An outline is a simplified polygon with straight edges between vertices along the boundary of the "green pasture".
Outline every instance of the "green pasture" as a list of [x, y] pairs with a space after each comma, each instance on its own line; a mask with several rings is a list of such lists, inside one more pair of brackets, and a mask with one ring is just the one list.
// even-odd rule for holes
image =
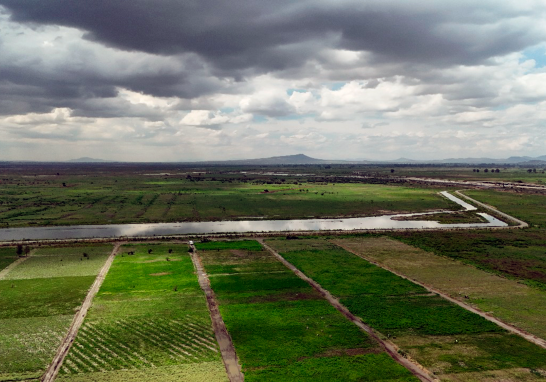
[[53, 274], [57, 277], [95, 276], [103, 266], [106, 259], [112, 250], [112, 246], [99, 246], [95, 247], [59, 248], [57, 252], [54, 248], [41, 248], [37, 250], [19, 266], [10, 271], [4, 279], [8, 280], [46, 278], [50, 278]]
[[[84, 247], [92, 256], [87, 264], [69, 253], [80, 253], [81, 247], [47, 248], [40, 256], [41, 251], [34, 252], [32, 256], [13, 268], [0, 283], [0, 381], [30, 380], [40, 377], [51, 361], [74, 316], [84, 299], [106, 257], [111, 250], [112, 246]], [[78, 259], [72, 264], [72, 258]]]
[[[139, 244], [122, 245], [90, 309], [85, 321], [61, 369], [61, 380], [89, 381], [94, 380], [105, 381], [149, 379], [158, 380], [165, 376], [167, 381], [176, 377], [207, 378], [211, 381], [226, 381], [226, 374], [220, 372], [222, 364], [218, 347], [211, 326], [210, 318], [205, 299], [197, 280], [191, 259], [187, 253], [187, 246], [179, 244]], [[210, 371], [204, 370], [200, 365], [210, 365]], [[172, 370], [172, 376], [166, 376], [165, 370]]]
[[[267, 243], [279, 248], [286, 259], [339, 298], [342, 303], [365, 322], [400, 346], [407, 353], [430, 370], [446, 377], [452, 373], [498, 371], [507, 368], [518, 368], [538, 369], [546, 367], [546, 350], [541, 348], [505, 331], [487, 320], [441, 298], [412, 283], [374, 265], [326, 241], [316, 240], [292, 240], [272, 239]], [[460, 345], [461, 340], [474, 341], [472, 351]], [[527, 369], [524, 380], [533, 380]], [[304, 249], [307, 241], [310, 249]], [[295, 250], [289, 251], [292, 244]]]
[[509, 191], [504, 192], [487, 190], [465, 190], [464, 194], [469, 196], [477, 200], [495, 207], [501, 211], [527, 222], [532, 228], [546, 228], [546, 195], [527, 193], [520, 193]]
[[264, 218], [271, 219], [287, 219], [332, 216], [366, 216], [399, 212], [418, 212], [434, 209], [459, 208], [454, 204], [437, 195], [434, 189], [371, 184], [314, 182], [299, 181], [277, 177], [273, 180], [261, 179], [246, 180], [240, 176], [229, 181], [211, 176], [190, 179], [172, 176], [160, 178], [142, 175], [105, 173], [102, 177], [79, 175], [52, 176], [45, 178], [14, 177], [9, 181], [0, 183], [0, 227], [42, 226], [55, 225], [99, 224], [222, 220]]
[[541, 338], [546, 338], [546, 326], [543, 319], [546, 315], [546, 291], [526, 285], [521, 282], [496, 275], [456, 260], [419, 249], [386, 237], [356, 237], [343, 239], [335, 239], [331, 241], [357, 253], [367, 259], [443, 292], [454, 298], [464, 301], [504, 321], [533, 334]]
[[220, 306], [221, 313], [238, 355], [247, 381], [273, 380], [277, 381], [312, 380], [326, 381], [330, 380], [365, 381], [379, 380], [414, 381], [414, 377], [382, 352], [378, 345], [337, 311], [306, 283], [286, 269], [282, 272], [276, 264], [281, 264], [266, 251], [246, 251], [231, 249], [216, 250], [212, 247], [209, 251], [199, 252]]
[[474, 265], [480, 269], [486, 270], [503, 276], [522, 281], [546, 291], [546, 253], [545, 240], [546, 230], [530, 229], [532, 230], [478, 231], [454, 232], [431, 232], [390, 233], [389, 236], [430, 252]]
[[55, 380], [65, 382], [139, 382], [143, 381], [152, 382], [178, 382], [182, 381], [203, 382], [207, 382], [218, 381], [227, 382], [228, 380], [224, 366], [221, 362], [214, 361], [212, 362], [206, 362], [186, 364], [182, 364], [174, 366], [164, 366], [151, 368], [137, 369], [126, 369], [110, 371], [92, 372], [83, 374], [61, 375]]
[[0, 271], [5, 268], [19, 257], [16, 253], [16, 247], [3, 247], [1, 248], [0, 249]]

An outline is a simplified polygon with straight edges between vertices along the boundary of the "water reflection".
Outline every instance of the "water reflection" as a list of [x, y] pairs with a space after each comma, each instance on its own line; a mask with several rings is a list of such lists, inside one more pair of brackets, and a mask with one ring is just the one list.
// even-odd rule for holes
[[487, 220], [487, 223], [476, 223], [442, 224], [436, 221], [406, 221], [392, 220], [393, 217], [405, 217], [423, 215], [430, 215], [430, 213], [422, 213], [420, 214], [404, 214], [359, 218], [328, 219], [290, 220], [231, 221], [213, 222], [198, 222], [106, 225], [88, 225], [64, 227], [31, 227], [7, 229], [0, 229], [0, 241], [18, 240], [60, 239], [101, 238], [152, 236], [188, 234], [237, 233], [255, 232], [290, 231], [352, 230], [379, 229], [408, 229], [431, 228], [447, 229], [454, 228], [470, 228], [503, 227], [507, 224], [485, 213], [478, 213]]

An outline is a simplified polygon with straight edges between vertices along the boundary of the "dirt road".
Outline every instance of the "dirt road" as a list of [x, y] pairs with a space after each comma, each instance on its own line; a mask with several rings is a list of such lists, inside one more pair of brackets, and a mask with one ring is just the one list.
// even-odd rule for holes
[[190, 254], [196, 270], [201, 288], [205, 294], [214, 332], [219, 346], [228, 377], [231, 382], [243, 382], [244, 379], [233, 344], [219, 310], [214, 293], [210, 285], [210, 282], [204, 269], [200, 258], [194, 246], [192, 245], [193, 250]]
[[27, 257], [23, 257], [19, 258], [2, 270], [0, 272], [0, 280], [4, 279], [9, 272], [14, 268], [29, 258], [30, 258], [28, 255]]
[[93, 299], [97, 293], [107, 274], [118, 250], [122, 243], [117, 242], [114, 246], [113, 250], [98, 274], [85, 299], [80, 309], [75, 316], [67, 334], [63, 340], [52, 362], [41, 379], [42, 382], [49, 382], [54, 381], [71, 346], [77, 334], [92, 303]]
[[391, 342], [381, 339], [375, 331], [370, 327], [362, 322], [359, 318], [354, 315], [332, 295], [313, 280], [308, 277], [300, 271], [293, 265], [287, 261], [273, 249], [264, 243], [262, 239], [258, 239], [265, 249], [275, 256], [280, 261], [300, 278], [308, 283], [324, 297], [330, 304], [361, 329], [377, 341], [382, 348], [397, 362], [409, 370], [413, 374], [422, 381], [431, 382], [435, 382], [439, 380], [431, 376], [431, 373], [427, 371], [424, 367], [414, 361], [404, 357], [398, 353], [398, 347]]
[[503, 217], [508, 220], [509, 220], [518, 224], [518, 226], [512, 226], [512, 228], [525, 228], [529, 227], [528, 223], [525, 222], [505, 213], [500, 211], [493, 207], [478, 201], [468, 196], [461, 193], [461, 191], [465, 191], [463, 190], [459, 190], [454, 192], [455, 194], [473, 202], [474, 203], [494, 213]]
[[443, 298], [471, 312], [475, 313], [509, 331], [516, 334], [537, 345], [546, 349], [546, 341], [523, 330], [512, 325], [506, 323], [488, 314], [477, 308], [451, 297], [439, 290], [409, 278], [402, 274], [393, 270], [366, 257], [337, 242], [334, 240], [332, 243], [359, 257], [360, 257], [369, 262], [394, 274], [411, 282], [421, 286], [431, 292], [439, 295]]

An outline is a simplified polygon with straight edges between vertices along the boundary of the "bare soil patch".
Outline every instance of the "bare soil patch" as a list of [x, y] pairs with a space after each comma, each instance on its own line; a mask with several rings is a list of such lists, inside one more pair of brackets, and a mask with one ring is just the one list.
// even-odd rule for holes
[[149, 276], [163, 276], [168, 275], [173, 273], [171, 272], [159, 272], [161, 273], [157, 273], [149, 274]]

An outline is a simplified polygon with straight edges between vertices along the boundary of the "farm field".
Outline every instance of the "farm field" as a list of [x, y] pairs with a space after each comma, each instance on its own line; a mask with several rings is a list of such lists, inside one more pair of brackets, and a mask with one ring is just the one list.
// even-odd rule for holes
[[[112, 249], [110, 245], [97, 246], [52, 248], [47, 249], [47, 256], [41, 256], [38, 250], [30, 258], [10, 270], [0, 282], [0, 381], [36, 380], [41, 376], [52, 359], [73, 318], [76, 311], [83, 301], [100, 268], [100, 258], [103, 262]], [[92, 266], [79, 259], [83, 251], [93, 253], [93, 257], [97, 259]], [[48, 278], [40, 271], [40, 267], [47, 264]], [[62, 263], [71, 263], [75, 265], [65, 267]]]
[[4, 248], [0, 248], [0, 271], [5, 268], [9, 265], [16, 260], [17, 260], [18, 256], [16, 253], [16, 248], [14, 247], [2, 247]]
[[500, 210], [529, 223], [532, 228], [521, 230], [506, 230], [502, 231], [480, 230], [475, 230], [463, 232], [393, 232], [388, 235], [406, 243], [433, 253], [471, 264], [479, 268], [522, 282], [546, 291], [546, 195], [517, 194], [512, 192], [478, 191], [467, 190], [465, 194], [494, 206]]
[[399, 212], [421, 212], [431, 210], [453, 208], [458, 209], [457, 205], [436, 194], [436, 189], [407, 186], [349, 183], [338, 183], [326, 180], [320, 181], [315, 178], [247, 176], [243, 174], [225, 175], [222, 171], [212, 172], [178, 171], [172, 175], [160, 175], [139, 172], [135, 170], [122, 173], [115, 172], [76, 174], [52, 173], [37, 175], [23, 175], [16, 173], [4, 175], [0, 183], [0, 228], [33, 226], [135, 223], [248, 219], [289, 219], [334, 216], [357, 217]]
[[531, 287], [513, 280], [503, 278], [460, 262], [412, 247], [398, 241], [385, 237], [333, 239], [332, 242], [357, 253], [365, 258], [422, 283], [432, 287], [460, 300], [475, 306], [486, 312], [491, 312], [494, 316], [525, 330], [541, 338], [546, 338], [546, 326], [543, 321], [546, 316], [546, 291]]
[[271, 239], [266, 242], [278, 250], [282, 256], [337, 297], [352, 312], [383, 335], [389, 338], [405, 352], [442, 380], [483, 381], [493, 375], [500, 379], [518, 374], [518, 380], [541, 380], [546, 369], [546, 350], [528, 342], [520, 337], [506, 332], [496, 325], [445, 300], [421, 287], [376, 266], [322, 239], [305, 239], [295, 240]]
[[200, 381], [228, 381], [211, 326], [211, 322], [204, 295], [200, 289], [186, 245], [143, 243], [122, 246], [111, 267], [61, 368], [57, 381], [136, 381], [140, 380], [157, 381], [191, 380]]
[[312, 288], [286, 268], [268, 252], [250, 246], [248, 241], [241, 241], [238, 249], [234, 241], [227, 245], [223, 242], [198, 243], [197, 248], [207, 248], [198, 252], [207, 272], [218, 302], [223, 319], [232, 338], [246, 381], [329, 381], [333, 380], [354, 381], [388, 380], [393, 381], [412, 381], [416, 380], [406, 369], [396, 363], [379, 348], [378, 344], [345, 318]]

